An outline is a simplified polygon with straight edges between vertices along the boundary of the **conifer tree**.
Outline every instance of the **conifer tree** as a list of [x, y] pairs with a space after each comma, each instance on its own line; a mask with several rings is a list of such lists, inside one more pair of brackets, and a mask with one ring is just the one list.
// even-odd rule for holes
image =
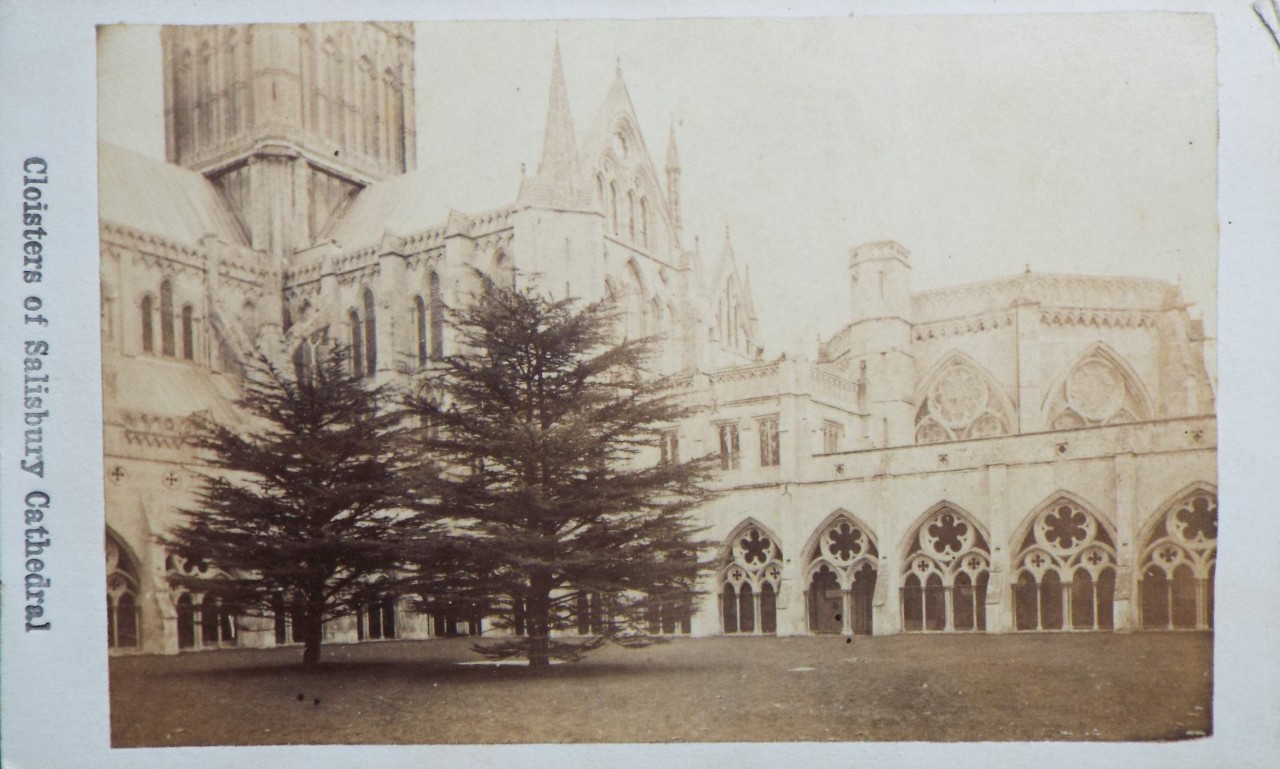
[[246, 615], [271, 616], [285, 608], [293, 618], [304, 644], [303, 664], [318, 664], [324, 623], [393, 596], [398, 587], [401, 552], [407, 540], [431, 535], [420, 524], [410, 528], [404, 507], [403, 472], [407, 465], [394, 398], [385, 386], [374, 386], [351, 371], [345, 350], [322, 345], [314, 363], [283, 368], [261, 353], [246, 363], [243, 393], [235, 404], [244, 418], [241, 425], [224, 424], [205, 415], [197, 415], [193, 441], [219, 472], [205, 475], [195, 508], [183, 511], [186, 521], [165, 539], [171, 552], [191, 562], [211, 565], [226, 574], [215, 579], [198, 575], [175, 578], [189, 588], [213, 594]]
[[[711, 467], [708, 459], [657, 461], [657, 432], [686, 415], [667, 382], [645, 374], [645, 362], [657, 339], [613, 342], [614, 309], [605, 302], [585, 304], [573, 299], [554, 300], [534, 291], [504, 288], [484, 278], [482, 290], [470, 307], [450, 314], [462, 353], [448, 358], [430, 393], [409, 398], [409, 407], [427, 427], [416, 434], [422, 455], [433, 459], [414, 486], [422, 521], [447, 522], [458, 558], [449, 589], [430, 591], [427, 609], [469, 606], [499, 618], [518, 635], [510, 640], [475, 647], [491, 657], [527, 656], [531, 666], [543, 666], [553, 658], [573, 659], [611, 638], [625, 641], [645, 610], [656, 602], [689, 601], [701, 567], [696, 554], [705, 547], [690, 512], [708, 497], [702, 485]], [[595, 604], [590, 641], [553, 637], [551, 631], [579, 624], [581, 607]]]

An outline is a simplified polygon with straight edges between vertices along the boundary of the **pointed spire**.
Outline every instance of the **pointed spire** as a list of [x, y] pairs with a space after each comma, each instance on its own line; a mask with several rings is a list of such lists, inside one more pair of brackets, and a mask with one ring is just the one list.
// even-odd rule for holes
[[681, 167], [679, 159], [676, 137], [674, 130], [674, 118], [672, 117], [669, 133], [668, 147], [666, 157], [666, 169], [668, 172], [675, 171], [679, 171]]
[[522, 182], [518, 199], [522, 203], [541, 205], [578, 206], [586, 204], [578, 175], [579, 160], [558, 39], [554, 47], [547, 117], [542, 154], [534, 177]]
[[549, 104], [542, 156], [538, 169], [539, 176], [545, 173], [557, 178], [564, 178], [576, 170], [577, 160], [576, 142], [569, 105], [559, 43], [557, 38], [554, 49], [552, 74], [549, 92]]

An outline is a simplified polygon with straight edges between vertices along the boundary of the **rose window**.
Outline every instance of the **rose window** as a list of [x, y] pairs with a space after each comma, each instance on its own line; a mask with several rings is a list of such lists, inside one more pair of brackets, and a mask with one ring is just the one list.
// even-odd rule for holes
[[767, 560], [773, 543], [756, 529], [752, 528], [738, 542], [740, 558], [748, 564], [762, 564]]
[[825, 535], [825, 549], [828, 555], [842, 563], [848, 563], [863, 552], [865, 543], [863, 532], [846, 521], [842, 521], [828, 530]]
[[1064, 502], [1056, 505], [1039, 516], [1033, 528], [1036, 541], [1042, 546], [1058, 554], [1068, 553], [1088, 543], [1093, 536], [1096, 528], [1094, 519], [1078, 507]]
[[1176, 524], [1174, 528], [1180, 538], [1186, 542], [1201, 543], [1216, 541], [1217, 529], [1217, 518], [1216, 501], [1207, 495], [1194, 497], [1189, 504], [1180, 507], [1173, 515]]
[[939, 560], [948, 563], [970, 547], [973, 542], [973, 528], [950, 510], [944, 509], [923, 526], [919, 537], [929, 553]]

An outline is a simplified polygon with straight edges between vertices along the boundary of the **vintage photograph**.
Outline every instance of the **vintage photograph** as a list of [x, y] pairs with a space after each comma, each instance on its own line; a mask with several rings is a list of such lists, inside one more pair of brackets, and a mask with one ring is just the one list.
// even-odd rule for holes
[[1218, 99], [1214, 18], [1202, 13], [670, 21], [378, 22], [98, 27], [100, 261], [107, 631], [112, 746], [870, 741], [1169, 741], [1212, 735], [1214, 592], [1217, 532]]

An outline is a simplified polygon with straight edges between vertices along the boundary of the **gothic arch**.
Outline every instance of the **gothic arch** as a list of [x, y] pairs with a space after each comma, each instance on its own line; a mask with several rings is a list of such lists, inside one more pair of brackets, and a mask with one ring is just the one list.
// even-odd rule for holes
[[934, 505], [913, 523], [902, 546], [902, 580], [901, 607], [904, 631], [986, 631], [986, 601], [991, 569], [991, 548], [989, 536], [969, 512], [947, 500]]
[[1013, 400], [988, 370], [967, 354], [952, 349], [931, 367], [914, 397], [918, 406], [915, 421], [916, 443], [930, 443], [1013, 434], [1017, 431], [1017, 411]]
[[1152, 398], [1137, 373], [1125, 359], [1102, 341], [1089, 346], [1066, 367], [1046, 392], [1042, 408], [1042, 422], [1047, 430], [1071, 429], [1146, 420], [1155, 415]]
[[1059, 492], [1040, 504], [1018, 529], [1018, 533], [1012, 541], [1012, 596], [1016, 630], [1095, 630], [1112, 628], [1117, 569], [1115, 524], [1096, 512], [1097, 508], [1066, 492]]
[[141, 615], [141, 598], [142, 594], [140, 561], [125, 540], [107, 525], [104, 538], [106, 585], [106, 600], [109, 649], [132, 649], [141, 648], [143, 639]]
[[809, 538], [802, 553], [804, 560], [803, 581], [806, 603], [806, 614], [809, 631], [817, 633], [870, 634], [872, 630], [872, 613], [880, 559], [877, 539], [871, 528], [855, 515], [843, 509], [837, 509], [820, 524]]
[[772, 531], [752, 518], [748, 518], [739, 524], [721, 546], [718, 561], [721, 565], [717, 573], [717, 580], [723, 633], [775, 633], [777, 626], [777, 595], [781, 587], [783, 555], [778, 539]]
[[1144, 629], [1208, 629], [1213, 627], [1213, 597], [1216, 562], [1218, 515], [1216, 486], [1206, 483], [1195, 483], [1186, 487], [1164, 504], [1143, 529], [1138, 560], [1139, 581], [1138, 602], [1141, 625]]
[[165, 569], [177, 614], [176, 619], [179, 648], [232, 646], [238, 644], [238, 613], [235, 607], [225, 603], [213, 593], [205, 593], [182, 586], [181, 577], [226, 578], [226, 574], [201, 561], [193, 561], [171, 553], [165, 557]]

